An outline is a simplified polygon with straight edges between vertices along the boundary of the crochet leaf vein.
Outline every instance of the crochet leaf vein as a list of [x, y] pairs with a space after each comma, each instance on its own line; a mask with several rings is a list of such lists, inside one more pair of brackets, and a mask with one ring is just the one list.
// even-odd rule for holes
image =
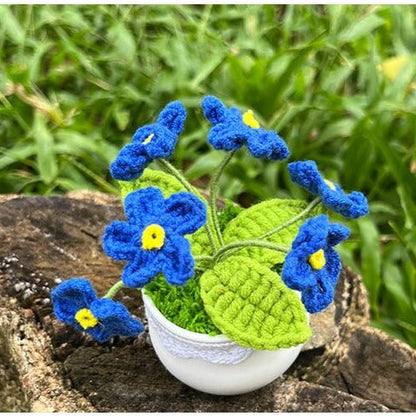
[[[271, 199], [255, 205], [243, 211], [229, 223], [224, 232], [224, 240], [226, 244], [238, 241], [251, 240], [275, 228], [299, 214], [305, 209], [308, 204], [304, 201], [287, 199]], [[271, 250], [267, 248], [249, 247], [238, 251], [236, 254], [254, 259], [269, 267], [283, 263], [286, 255], [286, 253]], [[298, 233], [300, 227], [307, 217], [305, 217], [278, 232], [263, 239], [263, 241], [268, 241], [290, 249], [292, 242]], [[321, 212], [321, 208], [315, 208], [310, 212], [308, 217], [317, 215]]]

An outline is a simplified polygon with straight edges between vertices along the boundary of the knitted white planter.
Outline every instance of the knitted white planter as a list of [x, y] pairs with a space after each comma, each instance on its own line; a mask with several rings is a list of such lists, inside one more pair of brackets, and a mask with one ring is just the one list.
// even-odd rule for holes
[[220, 395], [233, 395], [245, 393], [261, 388], [279, 377], [288, 369], [298, 356], [302, 348], [302, 344], [291, 348], [272, 351], [263, 351], [242, 347], [223, 335], [213, 336], [192, 332], [179, 327], [166, 319], [155, 306], [151, 299], [143, 293], [143, 298], [149, 325], [149, 332], [153, 346], [159, 358], [169, 372], [185, 384], [203, 392]]

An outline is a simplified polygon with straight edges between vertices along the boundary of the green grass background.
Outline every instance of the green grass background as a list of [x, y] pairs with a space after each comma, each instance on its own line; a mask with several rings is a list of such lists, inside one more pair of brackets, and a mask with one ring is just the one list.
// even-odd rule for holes
[[[189, 113], [185, 132], [181, 137], [173, 162], [184, 169], [189, 180], [205, 179], [223, 157], [206, 143], [207, 124], [199, 106], [204, 94], [215, 94], [228, 104], [252, 109], [264, 127], [275, 129], [285, 138], [292, 153], [291, 160], [314, 159], [327, 178], [341, 184], [347, 190], [362, 190], [371, 203], [371, 214], [359, 220], [345, 222], [353, 231], [352, 238], [340, 248], [344, 262], [362, 275], [369, 292], [373, 324], [416, 347], [416, 83], [415, 79], [416, 11], [415, 6], [281, 5], [148, 6], [72, 5], [14, 6], [0, 5], [0, 193], [50, 194], [82, 189], [118, 192], [107, 169], [123, 144], [128, 142], [138, 126], [153, 122], [160, 109], [170, 100], [179, 99], [186, 105]], [[230, 165], [221, 183], [221, 195], [246, 205], [260, 199], [274, 197], [308, 197], [289, 181], [286, 164], [255, 160], [242, 150]]]

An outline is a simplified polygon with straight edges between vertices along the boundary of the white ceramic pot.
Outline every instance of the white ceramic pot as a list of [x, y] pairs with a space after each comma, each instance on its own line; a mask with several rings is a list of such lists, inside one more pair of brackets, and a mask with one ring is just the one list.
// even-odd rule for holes
[[149, 332], [153, 346], [159, 358], [169, 372], [181, 381], [191, 387], [204, 392], [219, 395], [233, 395], [246, 393], [262, 387], [279, 377], [288, 369], [298, 356], [302, 348], [302, 344], [291, 348], [272, 351], [256, 350], [240, 346], [223, 335], [211, 336], [189, 331], [179, 327], [167, 320], [155, 306], [150, 297], [143, 294], [143, 298], [149, 325]]

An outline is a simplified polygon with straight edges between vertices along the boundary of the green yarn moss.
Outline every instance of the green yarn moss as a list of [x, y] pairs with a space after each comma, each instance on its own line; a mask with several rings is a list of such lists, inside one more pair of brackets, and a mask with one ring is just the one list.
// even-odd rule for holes
[[221, 232], [223, 232], [230, 221], [236, 217], [240, 212], [244, 210], [243, 208], [239, 206], [234, 204], [229, 200], [225, 200], [225, 207], [220, 213], [219, 211], [218, 219]]
[[159, 275], [151, 282], [145, 286], [145, 294], [149, 296], [153, 301], [158, 310], [170, 321], [180, 327], [197, 333], [208, 334], [213, 336], [221, 333], [212, 321], [205, 311], [200, 294], [200, 280], [201, 272], [188, 281], [184, 286], [179, 286], [169, 285], [163, 275]]

